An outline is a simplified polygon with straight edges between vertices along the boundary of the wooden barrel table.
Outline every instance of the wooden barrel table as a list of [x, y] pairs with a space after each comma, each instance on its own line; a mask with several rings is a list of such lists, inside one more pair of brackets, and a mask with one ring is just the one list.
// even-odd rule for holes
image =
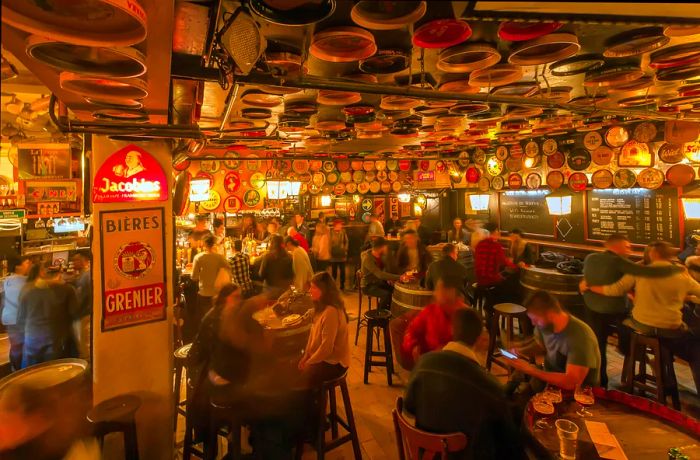
[[584, 302], [583, 297], [579, 291], [579, 283], [583, 279], [583, 275], [562, 274], [555, 269], [549, 269], [533, 267], [521, 268], [520, 282], [524, 292], [524, 299], [527, 299], [534, 291], [543, 290], [548, 292], [558, 299], [561, 305], [571, 313], [582, 319]]
[[[475, 279], [475, 278], [473, 253], [469, 247], [464, 245], [458, 245], [458, 252], [457, 261], [468, 269], [470, 281]], [[446, 243], [441, 243], [439, 244], [433, 245], [426, 247], [432, 256], [434, 261], [440, 260], [443, 256], [442, 251]]]
[[[272, 348], [276, 356], [281, 360], [298, 359], [306, 345], [310, 331], [313, 315], [306, 313], [314, 307], [309, 295], [291, 294], [288, 290], [277, 301], [284, 306], [284, 313], [277, 313], [273, 307], [268, 307], [254, 313], [253, 317], [265, 328], [265, 332], [272, 340]], [[300, 321], [291, 324], [285, 323], [285, 318], [291, 315], [301, 315]]]
[[408, 312], [421, 310], [432, 301], [433, 292], [422, 287], [415, 283], [407, 284], [397, 282], [394, 286], [391, 309], [392, 313], [396, 318]]

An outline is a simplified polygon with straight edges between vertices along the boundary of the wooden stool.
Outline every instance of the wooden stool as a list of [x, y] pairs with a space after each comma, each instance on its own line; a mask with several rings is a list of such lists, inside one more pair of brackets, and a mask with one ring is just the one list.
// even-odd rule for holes
[[[317, 453], [317, 459], [323, 460], [326, 453], [348, 442], [352, 442], [353, 451], [355, 460], [361, 460], [362, 456], [353, 413], [346, 380], [347, 372], [335, 380], [324, 382], [321, 388], [321, 397], [318, 416], [318, 427], [313, 446]], [[346, 419], [341, 418], [338, 413], [336, 401], [336, 388], [340, 388]], [[301, 460], [303, 453], [303, 439], [297, 443], [296, 459]], [[328, 420], [330, 422], [332, 440], [327, 443], [325, 439], [326, 424]], [[339, 424], [347, 431], [346, 435], [339, 437]], [[329, 409], [328, 415], [326, 411], [327, 405]]]
[[174, 412], [174, 432], [177, 428], [178, 415], [180, 414], [186, 417], [186, 400], [180, 400], [181, 394], [181, 384], [184, 370], [186, 371], [187, 356], [192, 345], [191, 343], [178, 348], [174, 353], [175, 375], [173, 390], [175, 403]]
[[[362, 314], [363, 292], [361, 284], [362, 275], [361, 270], [357, 270], [355, 280], [358, 292], [358, 304], [357, 321], [355, 338], [354, 342], [356, 346], [358, 343], [359, 333], [361, 327], [366, 327], [367, 323], [366, 320]], [[366, 295], [368, 302], [368, 311], [372, 309], [372, 300], [373, 296], [370, 295]], [[377, 305], [379, 305], [379, 300], [375, 297], [377, 300]]]
[[209, 431], [206, 438], [203, 451], [205, 460], [216, 460], [218, 451], [218, 436], [226, 433], [228, 429], [228, 458], [235, 460], [239, 460], [242, 458], [241, 449], [241, 430], [243, 423], [239, 418], [235, 416], [237, 409], [230, 405], [210, 400], [210, 406], [211, 412], [210, 416]]
[[[364, 383], [368, 385], [368, 379], [372, 366], [386, 367], [387, 379], [388, 385], [392, 386], [393, 362], [393, 357], [391, 341], [389, 331], [389, 322], [392, 314], [386, 310], [375, 310], [367, 311], [364, 316], [367, 326], [367, 334], [364, 369]], [[381, 340], [381, 335], [383, 334], [384, 348], [381, 352], [381, 342], [378, 343], [379, 351], [373, 349], [374, 336], [376, 332], [377, 340]], [[383, 357], [383, 361], [374, 361], [373, 357]]]
[[494, 305], [494, 316], [491, 322], [488, 352], [487, 353], [486, 369], [490, 371], [492, 364], [496, 364], [505, 369], [510, 373], [510, 367], [505, 363], [499, 359], [502, 355], [496, 348], [497, 337], [499, 333], [499, 322], [502, 317], [505, 323], [506, 340], [508, 344], [512, 343], [514, 338], [514, 321], [516, 318], [519, 322], [519, 326], [521, 333], [523, 330], [523, 321], [527, 320], [526, 309], [522, 306], [510, 303], [502, 303]]
[[[189, 460], [193, 454], [200, 458], [204, 459], [204, 451], [194, 446], [194, 428], [189, 401], [186, 400], [185, 427], [185, 432], [183, 444], [183, 453], [182, 460]], [[189, 379], [186, 382], [189, 393], [192, 389], [192, 385]]]
[[[635, 389], [639, 390], [641, 394], [648, 392], [655, 394], [658, 402], [666, 405], [668, 395], [672, 398], [673, 409], [680, 410], [679, 394], [675, 372], [673, 364], [674, 360], [670, 347], [659, 337], [645, 334], [632, 328], [632, 333], [630, 350], [624, 361], [621, 382], [621, 390], [633, 394]], [[651, 367], [652, 375], [647, 373], [647, 363]], [[637, 362], [640, 366], [637, 372]], [[652, 359], [647, 359], [650, 354]], [[648, 384], [647, 380], [652, 380]]]
[[87, 415], [87, 419], [93, 425], [95, 437], [97, 437], [102, 447], [104, 444], [104, 438], [108, 433], [123, 433], [124, 445], [125, 459], [130, 460], [138, 460], [139, 456], [137, 438], [135, 415], [141, 404], [141, 399], [135, 395], [127, 394], [114, 397], [101, 402], [90, 410]]

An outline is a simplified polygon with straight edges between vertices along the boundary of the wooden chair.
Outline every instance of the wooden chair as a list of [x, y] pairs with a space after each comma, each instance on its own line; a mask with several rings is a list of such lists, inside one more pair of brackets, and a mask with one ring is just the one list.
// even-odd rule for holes
[[403, 407], [403, 398], [399, 397], [397, 400], [396, 408], [392, 410], [392, 414], [394, 423], [399, 460], [435, 460], [437, 455], [440, 460], [447, 460], [448, 454], [463, 451], [467, 445], [467, 437], [462, 433], [435, 434], [424, 431], [418, 429], [405, 419], [402, 413]]

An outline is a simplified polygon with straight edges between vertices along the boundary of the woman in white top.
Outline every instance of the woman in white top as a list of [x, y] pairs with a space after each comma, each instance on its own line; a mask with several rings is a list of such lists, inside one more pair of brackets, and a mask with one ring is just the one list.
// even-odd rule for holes
[[330, 232], [328, 226], [324, 223], [320, 222], [316, 224], [311, 249], [316, 262], [316, 271], [326, 271], [330, 264], [331, 257], [330, 240]]

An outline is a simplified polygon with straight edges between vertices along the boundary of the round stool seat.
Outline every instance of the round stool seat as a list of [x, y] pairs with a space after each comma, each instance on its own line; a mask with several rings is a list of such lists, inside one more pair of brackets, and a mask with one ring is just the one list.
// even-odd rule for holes
[[501, 314], [508, 315], [515, 315], [524, 313], [527, 311], [526, 308], [520, 305], [512, 303], [500, 303], [495, 305], [494, 306], [494, 310]]
[[364, 318], [368, 320], [386, 320], [390, 319], [391, 315], [391, 311], [385, 310], [376, 309], [374, 310], [370, 310], [364, 313]]
[[95, 423], [129, 421], [141, 405], [141, 399], [135, 395], [126, 394], [114, 397], [101, 402], [89, 411], [87, 417], [90, 422]]
[[189, 343], [175, 350], [174, 354], [174, 358], [183, 360], [187, 359], [188, 354], [192, 346], [192, 343]]

